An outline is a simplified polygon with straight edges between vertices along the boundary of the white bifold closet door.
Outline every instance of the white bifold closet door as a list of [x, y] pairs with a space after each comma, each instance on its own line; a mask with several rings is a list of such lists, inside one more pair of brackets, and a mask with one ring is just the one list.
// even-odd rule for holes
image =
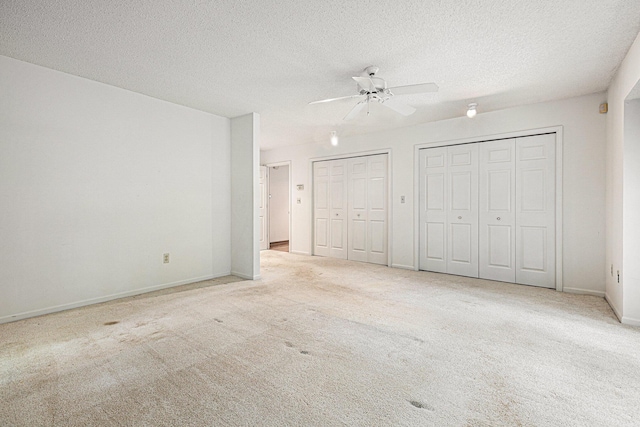
[[447, 260], [446, 256], [447, 248], [447, 211], [446, 190], [447, 168], [446, 164], [447, 154], [447, 147], [420, 150], [419, 219], [420, 246], [419, 251], [419, 269], [424, 270], [443, 273], [447, 273]]
[[555, 134], [533, 136], [420, 150], [420, 269], [431, 271], [553, 288], [555, 284]]
[[509, 282], [516, 282], [516, 219], [515, 204], [516, 170], [515, 164], [516, 152], [515, 139], [502, 140], [480, 143], [480, 178], [479, 183], [480, 189], [479, 210], [479, 277], [487, 279]]
[[341, 159], [314, 163], [314, 254], [316, 255], [347, 259], [347, 160]]
[[546, 287], [555, 289], [555, 134], [547, 134], [516, 139], [516, 283]]
[[478, 148], [476, 143], [454, 146], [420, 150], [420, 269], [472, 277], [478, 277]]
[[326, 256], [387, 265], [387, 154], [326, 161], [314, 162], [314, 255]]
[[379, 264], [387, 264], [387, 190], [387, 155], [376, 155], [348, 159], [349, 180], [348, 203], [349, 207], [348, 238], [348, 246], [349, 250], [348, 259], [353, 260]]

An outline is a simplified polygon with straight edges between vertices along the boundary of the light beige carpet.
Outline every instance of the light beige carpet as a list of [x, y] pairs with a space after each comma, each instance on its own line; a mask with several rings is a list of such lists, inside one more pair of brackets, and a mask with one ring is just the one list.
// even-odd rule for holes
[[565, 294], [549, 290], [277, 252], [262, 251], [262, 281], [220, 284], [224, 279], [188, 287], [182, 292], [159, 292], [0, 326], [0, 426], [94, 425], [187, 426], [221, 425], [504, 426], [640, 426], [640, 329], [619, 324], [603, 298]]

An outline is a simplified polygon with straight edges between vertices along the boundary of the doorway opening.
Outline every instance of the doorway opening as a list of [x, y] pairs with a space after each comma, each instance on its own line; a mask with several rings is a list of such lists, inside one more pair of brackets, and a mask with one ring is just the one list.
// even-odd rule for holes
[[270, 164], [261, 167], [261, 218], [260, 222], [261, 226], [261, 250], [268, 249], [286, 252], [290, 252], [290, 243], [291, 229], [290, 212], [291, 208], [290, 204], [291, 194], [290, 165], [288, 161], [284, 163]]

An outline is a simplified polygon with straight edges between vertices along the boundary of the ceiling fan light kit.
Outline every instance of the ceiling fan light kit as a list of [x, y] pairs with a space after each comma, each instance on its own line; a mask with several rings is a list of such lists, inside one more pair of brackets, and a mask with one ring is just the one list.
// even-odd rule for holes
[[343, 119], [349, 121], [354, 118], [367, 106], [367, 116], [369, 113], [368, 107], [371, 102], [377, 102], [394, 111], [404, 116], [408, 116], [414, 113], [416, 109], [394, 98], [395, 96], [434, 92], [438, 92], [438, 86], [434, 83], [428, 83], [408, 85], [393, 87], [389, 88], [386, 82], [383, 78], [375, 76], [380, 68], [373, 66], [369, 66], [362, 71], [361, 76], [351, 77], [357, 84], [359, 94], [335, 98], [331, 98], [312, 102], [310, 104], [324, 103], [348, 99], [359, 99], [359, 101]]

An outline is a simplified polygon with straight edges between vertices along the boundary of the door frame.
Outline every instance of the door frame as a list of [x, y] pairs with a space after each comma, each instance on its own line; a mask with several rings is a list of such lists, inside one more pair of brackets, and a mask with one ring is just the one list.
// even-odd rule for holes
[[555, 171], [556, 175], [555, 188], [555, 225], [556, 237], [555, 241], [556, 253], [555, 259], [556, 267], [556, 273], [555, 282], [557, 291], [563, 291], [563, 235], [562, 231], [563, 217], [563, 197], [562, 193], [563, 185], [563, 125], [555, 126], [474, 137], [418, 144], [414, 145], [414, 270], [419, 271], [419, 231], [420, 186], [420, 150], [430, 148], [492, 141], [496, 140], [517, 138], [550, 133], [556, 133], [555, 150]]
[[[280, 166], [288, 166], [288, 222], [289, 232], [288, 230], [289, 238], [289, 252], [291, 252], [293, 236], [292, 235], [292, 223], [291, 219], [292, 201], [292, 178], [291, 161], [280, 161], [282, 162], [267, 163], [262, 166], [267, 167], [267, 172], [271, 167]], [[267, 194], [268, 206], [266, 211], [267, 213], [267, 223], [270, 230], [270, 203], [269, 194]], [[267, 234], [268, 248], [270, 248], [270, 239], [269, 234]], [[268, 173], [267, 181], [271, 180]], [[270, 182], [267, 183], [270, 185]]]
[[313, 191], [314, 185], [313, 174], [313, 163], [318, 162], [332, 160], [345, 159], [382, 154], [387, 154], [387, 238], [387, 266], [392, 268], [392, 224], [393, 212], [392, 203], [393, 199], [392, 188], [392, 148], [383, 149], [331, 155], [319, 157], [314, 157], [309, 159], [308, 167], [308, 171], [310, 186], [310, 227], [311, 237], [310, 241], [309, 254], [314, 255], [315, 240], [314, 225], [314, 196]]

